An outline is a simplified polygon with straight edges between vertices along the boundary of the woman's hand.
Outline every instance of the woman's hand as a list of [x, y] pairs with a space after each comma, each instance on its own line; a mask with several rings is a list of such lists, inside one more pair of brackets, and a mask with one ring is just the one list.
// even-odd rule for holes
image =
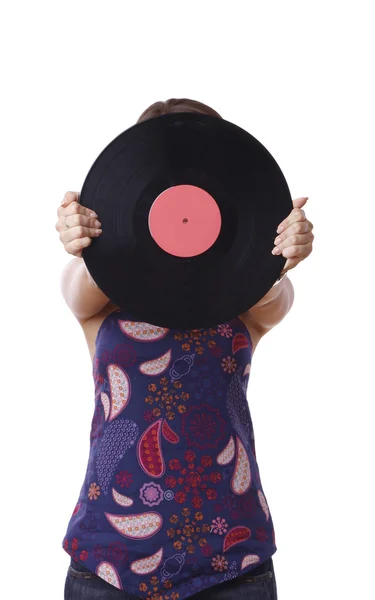
[[92, 241], [92, 237], [98, 237], [103, 231], [98, 228], [102, 225], [98, 220], [98, 215], [93, 211], [83, 206], [79, 202], [79, 192], [67, 192], [57, 211], [58, 219], [55, 228], [59, 233], [60, 239], [68, 253], [78, 257], [82, 257], [82, 249], [90, 245]]
[[281, 275], [294, 267], [312, 253], [312, 244], [314, 237], [312, 231], [313, 225], [310, 221], [306, 219], [304, 210], [302, 209], [309, 197], [302, 197], [293, 200], [293, 208], [288, 217], [281, 222], [277, 229], [278, 236], [274, 240], [275, 246], [271, 253], [276, 254], [282, 254], [287, 260]]

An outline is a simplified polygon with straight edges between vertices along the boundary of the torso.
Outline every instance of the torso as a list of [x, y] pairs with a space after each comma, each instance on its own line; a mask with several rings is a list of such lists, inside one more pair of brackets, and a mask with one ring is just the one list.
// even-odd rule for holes
[[63, 540], [63, 547], [72, 559], [116, 587], [145, 600], [189, 599], [197, 592], [237, 577], [269, 559], [276, 550], [273, 522], [260, 477], [255, 448], [255, 439], [247, 392], [252, 360], [253, 346], [259, 339], [253, 327], [246, 325], [252, 317], [250, 312], [200, 330], [169, 329], [147, 324], [141, 328], [130, 312], [109, 303], [100, 313], [81, 322], [93, 361], [94, 404], [90, 437], [90, 449], [85, 477]]
[[[110, 302], [101, 310], [101, 311], [92, 317], [83, 321], [84, 320], [79, 320], [83, 330], [88, 346], [91, 359], [93, 362], [95, 351], [95, 342], [98, 331], [103, 321], [108, 314], [118, 309], [118, 306]], [[238, 316], [247, 327], [252, 341], [252, 353], [254, 353], [257, 344], [262, 336], [258, 329], [257, 330], [252, 322], [249, 313], [244, 313]]]

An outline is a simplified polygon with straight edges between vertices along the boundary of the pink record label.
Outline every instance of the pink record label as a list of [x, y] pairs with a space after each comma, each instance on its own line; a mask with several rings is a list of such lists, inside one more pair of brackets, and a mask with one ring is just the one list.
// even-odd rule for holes
[[181, 257], [190, 257], [198, 255], [209, 249], [214, 243], [219, 235], [221, 227], [221, 214], [217, 203], [209, 193], [195, 185], [177, 185], [165, 190], [156, 198], [151, 207], [149, 215], [149, 228], [151, 235], [157, 244], [165, 251], [173, 255]]

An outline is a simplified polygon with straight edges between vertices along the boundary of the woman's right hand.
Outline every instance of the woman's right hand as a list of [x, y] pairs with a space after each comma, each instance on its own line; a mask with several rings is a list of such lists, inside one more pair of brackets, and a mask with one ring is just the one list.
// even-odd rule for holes
[[76, 192], [67, 192], [57, 212], [58, 218], [55, 228], [59, 233], [59, 237], [67, 252], [77, 257], [82, 257], [82, 249], [90, 245], [93, 237], [97, 237], [103, 232], [100, 228], [101, 224], [98, 219], [98, 215], [93, 211], [83, 206], [79, 202], [80, 193]]

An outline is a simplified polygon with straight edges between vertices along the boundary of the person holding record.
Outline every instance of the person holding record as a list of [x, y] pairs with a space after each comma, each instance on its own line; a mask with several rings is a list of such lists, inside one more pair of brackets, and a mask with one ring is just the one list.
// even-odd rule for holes
[[[131, 600], [139, 597], [148, 600], [231, 600], [277, 600], [276, 579], [272, 557], [277, 549], [273, 522], [257, 464], [253, 426], [246, 393], [254, 351], [261, 338], [284, 318], [293, 304], [293, 286], [287, 274], [312, 253], [313, 226], [304, 213], [307, 197], [293, 199], [293, 209], [279, 224], [269, 254], [286, 258], [280, 277], [262, 298], [248, 310], [223, 322], [200, 328], [172, 328], [135, 319], [132, 311], [111, 301], [91, 275], [83, 258], [84, 251], [103, 233], [101, 215], [81, 203], [79, 192], [67, 192], [57, 212], [56, 230], [66, 251], [74, 257], [63, 270], [61, 281], [62, 296], [83, 329], [92, 361], [95, 390], [95, 406], [90, 435], [90, 453], [85, 478], [61, 545], [70, 557], [64, 592], [64, 600]], [[164, 102], [156, 102], [142, 113], [137, 123], [174, 113], [197, 113], [221, 119], [220, 115], [205, 104], [193, 100], [173, 98]]]

